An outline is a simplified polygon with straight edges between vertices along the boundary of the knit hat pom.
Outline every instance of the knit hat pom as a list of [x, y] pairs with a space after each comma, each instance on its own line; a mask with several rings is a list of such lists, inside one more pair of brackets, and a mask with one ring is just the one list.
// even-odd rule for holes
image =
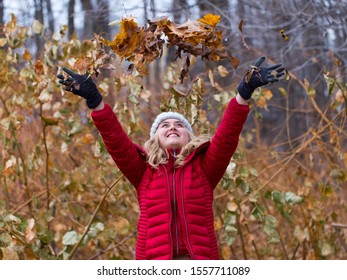
[[158, 115], [152, 125], [150, 132], [150, 138], [152, 138], [153, 137], [161, 122], [162, 122], [167, 119], [176, 119], [182, 122], [188, 130], [192, 133], [193, 133], [193, 131], [191, 125], [186, 118], [182, 115], [176, 112], [165, 112]]

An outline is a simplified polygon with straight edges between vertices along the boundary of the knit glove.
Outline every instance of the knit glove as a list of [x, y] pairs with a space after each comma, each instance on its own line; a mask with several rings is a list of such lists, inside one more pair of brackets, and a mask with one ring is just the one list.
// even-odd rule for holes
[[66, 68], [62, 68], [63, 71], [67, 73], [70, 77], [66, 78], [62, 75], [57, 75], [58, 80], [59, 78], [59, 83], [65, 86], [64, 89], [71, 92], [76, 95], [78, 95], [86, 99], [86, 103], [89, 109], [93, 109], [100, 104], [102, 100], [102, 96], [98, 90], [96, 85], [91, 77], [90, 73], [87, 72], [85, 75], [81, 75], [77, 74], [70, 70]]
[[250, 68], [243, 78], [239, 85], [237, 89], [240, 95], [246, 100], [250, 99], [252, 94], [256, 88], [270, 83], [278, 82], [280, 77], [285, 76], [285, 70], [282, 64], [277, 64], [267, 67], [260, 67], [266, 57], [260, 57], [254, 64], [250, 66]]

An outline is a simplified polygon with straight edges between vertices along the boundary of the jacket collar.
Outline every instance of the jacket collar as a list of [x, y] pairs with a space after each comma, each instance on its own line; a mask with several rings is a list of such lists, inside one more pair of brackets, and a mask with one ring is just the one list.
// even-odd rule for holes
[[[202, 144], [189, 155], [187, 157], [185, 160], [185, 164], [191, 160], [194, 156], [205, 153], [210, 145], [210, 141], [208, 141]], [[139, 145], [135, 144], [135, 146], [143, 157], [145, 158], [147, 155], [147, 153], [144, 148]], [[174, 162], [174, 149], [168, 149], [169, 158], [169, 162]], [[176, 149], [176, 157], [181, 151], [181, 149]]]
[[202, 154], [204, 154], [206, 152], [210, 145], [210, 141], [207, 141], [202, 144], [190, 154], [189, 154], [185, 160], [185, 164], [189, 162], [191, 160], [196, 156]]

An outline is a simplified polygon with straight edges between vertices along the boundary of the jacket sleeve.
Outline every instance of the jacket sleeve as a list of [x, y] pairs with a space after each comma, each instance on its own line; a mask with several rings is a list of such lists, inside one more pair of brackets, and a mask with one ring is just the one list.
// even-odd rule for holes
[[230, 160], [236, 149], [239, 141], [239, 137], [250, 110], [249, 105], [242, 105], [237, 102], [236, 98], [233, 98], [229, 103], [227, 109], [215, 134], [211, 141], [211, 143], [202, 160], [202, 166], [213, 187], [214, 188], [222, 177], [230, 161]]
[[104, 110], [94, 111], [90, 114], [96, 127], [100, 133], [105, 144], [107, 150], [119, 168], [127, 179], [137, 188], [141, 180], [145, 170], [145, 155], [141, 152], [139, 147], [132, 142], [122, 128], [116, 116], [109, 105], [105, 104]]

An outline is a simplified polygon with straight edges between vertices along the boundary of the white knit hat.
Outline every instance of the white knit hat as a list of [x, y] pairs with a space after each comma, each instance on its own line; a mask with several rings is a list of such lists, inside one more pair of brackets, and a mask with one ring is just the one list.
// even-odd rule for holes
[[150, 132], [150, 138], [152, 138], [161, 122], [162, 122], [167, 119], [176, 119], [182, 122], [191, 133], [193, 133], [193, 131], [191, 125], [186, 118], [182, 115], [176, 112], [165, 112], [158, 115], [152, 125]]

